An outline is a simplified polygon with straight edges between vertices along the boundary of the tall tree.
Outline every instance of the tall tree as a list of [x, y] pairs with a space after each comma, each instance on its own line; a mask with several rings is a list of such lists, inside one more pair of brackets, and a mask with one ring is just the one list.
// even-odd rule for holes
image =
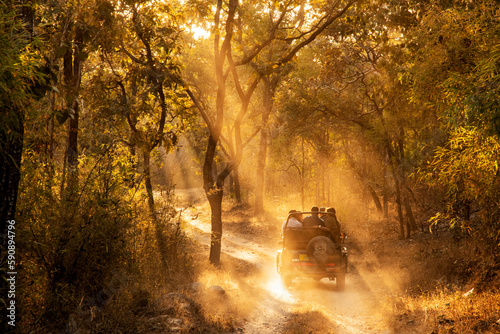
[[[498, 98], [499, 58], [500, 33], [497, 14], [500, 9], [498, 2], [484, 1], [469, 2], [456, 0], [447, 2], [436, 2], [432, 11], [425, 12], [422, 18], [422, 24], [410, 30], [407, 38], [413, 42], [408, 46], [413, 53], [412, 65], [404, 78], [404, 83], [408, 85], [411, 99], [418, 107], [435, 110], [438, 119], [446, 130], [433, 158], [428, 165], [423, 165], [422, 174], [433, 189], [445, 188], [446, 208], [438, 211], [431, 221], [435, 223], [445, 220], [467, 233], [473, 232], [497, 245], [499, 240], [498, 212], [500, 175], [498, 150], [500, 131], [500, 111]], [[498, 258], [497, 248], [491, 248], [487, 251]]]
[[[178, 40], [180, 34], [175, 17], [175, 9], [166, 4], [158, 7], [155, 2], [132, 1], [116, 6], [113, 18], [113, 37], [106, 40], [99, 52], [99, 57], [105, 61], [94, 71], [89, 82], [89, 97], [97, 100], [89, 102], [102, 118], [113, 109], [113, 120], [118, 131], [114, 135], [122, 137], [121, 142], [128, 146], [133, 155], [139, 155], [142, 172], [141, 180], [144, 181], [150, 218], [154, 227], [160, 255], [164, 269], [168, 269], [166, 242], [163, 230], [164, 226], [158, 214], [152, 179], [153, 152], [162, 146], [168, 152], [176, 146], [178, 132], [182, 131], [189, 109], [186, 105], [186, 95], [179, 77], [180, 67], [176, 57], [180, 50]], [[125, 122], [128, 129], [122, 128]]]
[[[250, 78], [243, 81], [241, 69], [246, 69], [253, 60], [260, 56], [263, 50], [273, 44], [281, 45], [280, 51], [266, 67], [268, 72], [293, 60], [298, 52], [313, 41], [330, 25], [346, 13], [357, 0], [318, 4], [306, 2], [310, 7], [310, 20], [305, 24], [296, 18], [304, 13], [298, 9], [303, 8], [303, 1], [272, 1], [267, 8], [265, 4], [241, 3], [237, 0], [230, 0], [226, 7], [223, 1], [217, 1], [214, 17], [213, 34], [214, 65], [217, 89], [214, 115], [210, 115], [209, 111], [192, 91], [188, 90], [209, 129], [209, 136], [203, 168], [204, 189], [211, 207], [212, 237], [210, 255], [210, 262], [219, 266], [222, 232], [222, 205], [224, 181], [231, 172], [236, 169], [241, 161], [244, 146], [260, 129], [251, 130], [245, 142], [242, 137], [242, 125], [254, 92], [262, 77], [261, 73], [250, 74]], [[213, 172], [215, 153], [220, 141], [230, 145], [222, 134], [223, 124], [226, 109], [225, 100], [229, 74], [239, 99], [240, 107], [231, 126], [234, 143], [234, 150], [227, 149], [229, 160], [225, 167], [215, 176]], [[250, 22], [261, 22], [267, 22], [267, 29], [255, 31], [250, 28]], [[233, 38], [239, 28], [244, 38]], [[253, 7], [253, 16], [247, 16], [245, 12]], [[246, 88], [241, 82], [247, 82]]]
[[[316, 49], [312, 56], [315, 63], [306, 58], [303, 62], [312, 64], [313, 69], [306, 74], [289, 81], [290, 86], [283, 89], [293, 92], [293, 98], [287, 96], [283, 106], [288, 114], [285, 118], [290, 127], [310, 141], [318, 152], [334, 152], [337, 144], [339, 153], [344, 156], [378, 209], [383, 210], [379, 195], [386, 196], [388, 186], [386, 168], [389, 172], [400, 225], [401, 237], [409, 236], [411, 231], [416, 228], [412, 207], [412, 193], [407, 177], [413, 166], [417, 163], [413, 151], [413, 141], [420, 135], [417, 129], [420, 119], [425, 119], [402, 98], [404, 90], [399, 80], [399, 73], [404, 73], [406, 63], [400, 64], [402, 58], [401, 45], [392, 36], [397, 36], [397, 28], [382, 26], [382, 19], [367, 20], [367, 13], [360, 11], [355, 19], [360, 23], [354, 27], [349, 27], [349, 19], [329, 30], [330, 36], [315, 44]], [[372, 9], [377, 15], [386, 19], [391, 13], [386, 7], [379, 9]], [[325, 135], [325, 128], [337, 135], [335, 139]], [[378, 165], [366, 159], [368, 153], [380, 163]], [[315, 58], [319, 52], [324, 56], [319, 59]]]
[[[272, 115], [276, 91], [285, 74], [290, 70], [290, 67], [286, 68], [283, 66], [270, 73], [265, 73], [262, 77], [262, 105], [260, 131], [259, 151], [257, 157], [256, 179], [255, 190], [255, 198], [254, 209], [256, 214], [260, 214], [264, 212], [265, 192], [265, 182], [268, 146], [270, 138], [269, 135], [269, 120]], [[272, 53], [268, 57], [268, 61], [272, 62]]]
[[[0, 287], [0, 293], [7, 298], [7, 287], [5, 273], [9, 271], [15, 271], [17, 267], [7, 269], [7, 248], [12, 249], [12, 239], [8, 239], [8, 231], [16, 231], [20, 228], [16, 223], [16, 212], [21, 174], [21, 160], [23, 152], [25, 129], [25, 119], [27, 114], [33, 107], [33, 102], [43, 96], [48, 88], [45, 72], [44, 63], [36, 52], [34, 47], [38, 42], [33, 39], [33, 11], [31, 5], [24, 1], [0, 2], [0, 64], [0, 190], [1, 194], [0, 199], [0, 266], [2, 273], [2, 283]], [[12, 327], [6, 324], [8, 320], [5, 316], [0, 322], [0, 327], [4, 332], [11, 331]], [[16, 232], [9, 235], [18, 235]], [[12, 226], [16, 230], [11, 230]]]
[[30, 6], [21, 1], [19, 7], [13, 6], [12, 2], [0, 3], [0, 13], [1, 17], [0, 24], [1, 31], [0, 48], [5, 51], [1, 53], [0, 94], [0, 111], [2, 118], [0, 125], [0, 189], [2, 193], [0, 201], [0, 233], [3, 247], [6, 235], [7, 221], [14, 220], [15, 216], [18, 187], [20, 178], [20, 167], [23, 148], [24, 126], [25, 114], [33, 100], [42, 96], [48, 88], [44, 65], [40, 58], [29, 45], [34, 42], [32, 35], [33, 12]]

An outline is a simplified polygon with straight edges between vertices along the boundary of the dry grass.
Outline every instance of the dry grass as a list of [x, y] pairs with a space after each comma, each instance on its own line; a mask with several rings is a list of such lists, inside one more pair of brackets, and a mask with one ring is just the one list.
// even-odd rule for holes
[[[396, 333], [500, 333], [500, 269], [493, 257], [489, 255], [482, 244], [471, 236], [462, 235], [458, 236], [448, 229], [441, 231], [439, 235], [433, 235], [428, 233], [416, 232], [410, 240], [399, 240], [392, 221], [372, 220], [353, 226], [349, 226], [352, 245], [351, 252], [352, 257], [351, 261], [356, 267], [357, 274], [363, 277], [378, 274], [389, 273], [393, 281], [386, 280], [392, 294], [388, 294], [383, 307], [388, 322]], [[473, 287], [475, 292], [466, 295]]]
[[407, 272], [408, 279], [402, 282], [401, 293], [396, 297], [389, 298], [386, 302], [386, 309], [390, 311], [387, 317], [396, 333], [424, 332], [431, 333], [500, 333], [500, 293], [498, 289], [498, 273], [493, 261], [485, 256], [480, 246], [470, 238], [458, 240], [449, 234], [443, 234], [438, 237], [428, 234], [417, 233], [411, 240], [394, 241], [389, 252], [386, 248], [380, 257], [381, 263], [388, 265], [396, 259]]
[[434, 292], [412, 297], [405, 297], [393, 302], [393, 325], [395, 329], [400, 331], [417, 326], [435, 333], [496, 333], [500, 332], [500, 293], [495, 291], [486, 293], [477, 294], [445, 288], [434, 291]]

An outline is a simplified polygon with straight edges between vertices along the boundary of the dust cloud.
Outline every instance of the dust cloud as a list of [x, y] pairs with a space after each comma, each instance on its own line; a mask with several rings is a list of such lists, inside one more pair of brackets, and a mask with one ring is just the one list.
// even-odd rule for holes
[[[330, 168], [327, 176], [329, 189], [310, 187], [303, 198], [297, 183], [267, 190], [266, 214], [254, 217], [249, 205], [238, 205], [230, 199], [224, 201], [222, 255], [222, 268], [214, 269], [207, 263], [208, 255], [198, 260], [198, 274], [196, 280], [204, 287], [204, 291], [195, 296], [208, 317], [217, 320], [225, 328], [239, 329], [246, 333], [272, 333], [308, 331], [330, 333], [394, 333], [391, 328], [394, 300], [403, 293], [409, 278], [408, 272], [395, 254], [391, 254], [387, 245], [388, 240], [396, 240], [397, 224], [393, 221], [381, 218], [373, 206], [362, 185], [353, 173], [341, 167]], [[290, 209], [308, 210], [313, 206], [335, 207], [343, 231], [347, 236], [346, 244], [349, 250], [349, 265], [345, 291], [337, 291], [335, 282], [324, 279], [319, 281], [303, 278], [296, 278], [289, 289], [284, 287], [276, 270], [275, 255], [279, 247], [281, 225]], [[190, 237], [204, 247], [203, 254], [207, 254], [210, 241], [210, 210], [203, 193], [199, 168], [194, 166], [187, 168], [189, 162], [194, 163], [194, 152], [185, 151], [177, 154], [164, 161], [164, 166], [159, 174], [181, 165], [184, 169], [179, 173], [162, 176], [172, 185], [176, 185], [176, 193], [183, 206], [183, 214]], [[252, 185], [254, 174], [249, 162], [240, 166], [240, 177], [244, 191], [244, 201], [250, 204], [253, 200]], [[274, 172], [275, 184], [287, 179], [289, 183], [297, 181], [296, 177], [281, 171]], [[221, 287], [225, 293], [210, 293], [212, 286]]]

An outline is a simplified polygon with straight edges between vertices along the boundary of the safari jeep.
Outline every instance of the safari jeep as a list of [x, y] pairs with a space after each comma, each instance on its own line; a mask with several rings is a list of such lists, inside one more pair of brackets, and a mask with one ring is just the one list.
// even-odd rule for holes
[[[329, 232], [315, 228], [287, 228], [288, 222], [292, 215], [290, 214], [287, 219], [283, 234], [283, 242], [282, 249], [278, 250], [276, 260], [277, 270], [281, 277], [283, 283], [286, 288], [290, 286], [294, 278], [303, 277], [309, 277], [318, 280], [328, 277], [331, 281], [335, 279], [338, 291], [345, 289], [345, 275], [347, 271], [347, 249], [344, 245], [344, 237], [340, 238], [340, 243], [335, 243]], [[299, 212], [306, 215], [312, 212]]]

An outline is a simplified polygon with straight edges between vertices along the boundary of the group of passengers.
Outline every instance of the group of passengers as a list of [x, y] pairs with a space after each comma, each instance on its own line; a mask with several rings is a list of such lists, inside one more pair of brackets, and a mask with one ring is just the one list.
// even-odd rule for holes
[[334, 208], [319, 208], [315, 206], [311, 208], [311, 214], [303, 219], [302, 213], [295, 210], [289, 210], [289, 215], [288, 224], [286, 219], [284, 222], [282, 228], [284, 232], [285, 229], [298, 228], [315, 228], [323, 230], [330, 233], [334, 242], [340, 242], [341, 233], [340, 230], [340, 224], [336, 216], [336, 212]]

